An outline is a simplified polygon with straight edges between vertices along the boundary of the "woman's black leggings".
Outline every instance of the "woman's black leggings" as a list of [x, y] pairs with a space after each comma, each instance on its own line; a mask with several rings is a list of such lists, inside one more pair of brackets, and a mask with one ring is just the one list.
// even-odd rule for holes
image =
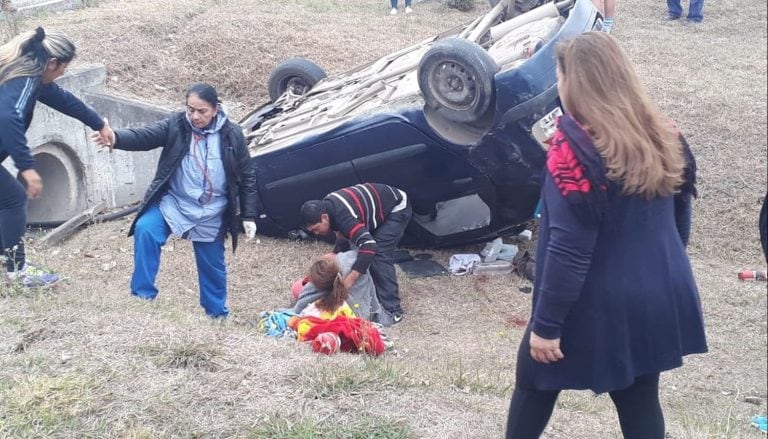
[[[618, 413], [619, 421], [625, 439], [663, 439], [665, 434], [665, 428], [663, 415], [659, 400], [658, 393], [659, 374], [655, 373], [637, 377], [634, 383], [626, 389], [609, 392]], [[543, 391], [516, 387], [513, 393], [507, 424], [506, 439], [534, 439], [540, 436], [547, 424], [553, 411], [559, 391]]]
[[24, 187], [0, 164], [0, 249], [6, 257], [7, 271], [12, 271], [23, 266], [25, 262], [25, 253], [22, 239], [26, 230], [26, 216], [27, 196]]

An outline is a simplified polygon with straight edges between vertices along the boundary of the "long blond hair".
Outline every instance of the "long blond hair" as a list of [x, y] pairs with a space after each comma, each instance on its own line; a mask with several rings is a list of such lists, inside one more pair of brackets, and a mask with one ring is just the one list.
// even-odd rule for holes
[[324, 292], [323, 297], [317, 301], [318, 308], [324, 311], [333, 312], [341, 306], [346, 300], [348, 296], [348, 292], [343, 284], [339, 265], [334, 257], [326, 257], [315, 259], [311, 265], [309, 271], [309, 277], [311, 281], [317, 289]]
[[62, 63], [69, 63], [75, 56], [75, 46], [72, 41], [61, 32], [53, 31], [45, 32], [41, 26], [34, 31], [30, 31], [19, 35], [0, 47], [0, 85], [14, 78], [41, 75], [44, 71], [50, 59], [55, 59]]
[[671, 123], [650, 99], [631, 63], [614, 38], [603, 32], [590, 32], [559, 44], [557, 48], [557, 59], [562, 84], [561, 99], [565, 107], [590, 133], [607, 169], [606, 175], [609, 179], [620, 183], [625, 194], [639, 194], [648, 198], [669, 195], [675, 192], [681, 183], [685, 162], [681, 144]]

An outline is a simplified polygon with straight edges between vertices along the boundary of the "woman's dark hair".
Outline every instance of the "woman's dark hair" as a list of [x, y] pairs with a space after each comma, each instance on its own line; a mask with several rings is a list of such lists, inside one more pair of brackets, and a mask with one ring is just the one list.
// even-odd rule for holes
[[324, 202], [320, 200], [310, 200], [303, 204], [300, 211], [300, 216], [304, 226], [311, 226], [321, 222], [321, 214], [327, 214], [327, 208]]
[[187, 99], [192, 93], [208, 103], [213, 107], [216, 107], [220, 102], [216, 91], [214, 87], [208, 84], [204, 83], [195, 83], [189, 87], [186, 94]]

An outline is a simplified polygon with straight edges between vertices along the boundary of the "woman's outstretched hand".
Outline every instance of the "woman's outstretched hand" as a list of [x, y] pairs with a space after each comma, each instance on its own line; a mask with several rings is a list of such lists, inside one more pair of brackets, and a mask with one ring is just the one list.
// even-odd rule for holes
[[92, 133], [91, 138], [94, 143], [101, 148], [108, 148], [111, 153], [114, 147], [115, 139], [115, 134], [108, 121], [105, 117], [104, 121], [104, 125], [100, 131]]

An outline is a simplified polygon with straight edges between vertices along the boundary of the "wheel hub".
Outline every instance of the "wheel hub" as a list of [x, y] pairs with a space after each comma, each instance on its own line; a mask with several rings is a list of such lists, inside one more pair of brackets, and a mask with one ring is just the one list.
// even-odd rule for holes
[[309, 88], [305, 82], [299, 78], [295, 77], [289, 79], [287, 85], [286, 89], [292, 93], [299, 96], [303, 95]]
[[461, 110], [470, 108], [477, 98], [477, 92], [475, 80], [470, 71], [460, 64], [453, 62], [445, 62], [437, 65], [433, 72], [432, 83], [436, 85], [435, 90], [435, 95], [442, 105], [452, 108]]

